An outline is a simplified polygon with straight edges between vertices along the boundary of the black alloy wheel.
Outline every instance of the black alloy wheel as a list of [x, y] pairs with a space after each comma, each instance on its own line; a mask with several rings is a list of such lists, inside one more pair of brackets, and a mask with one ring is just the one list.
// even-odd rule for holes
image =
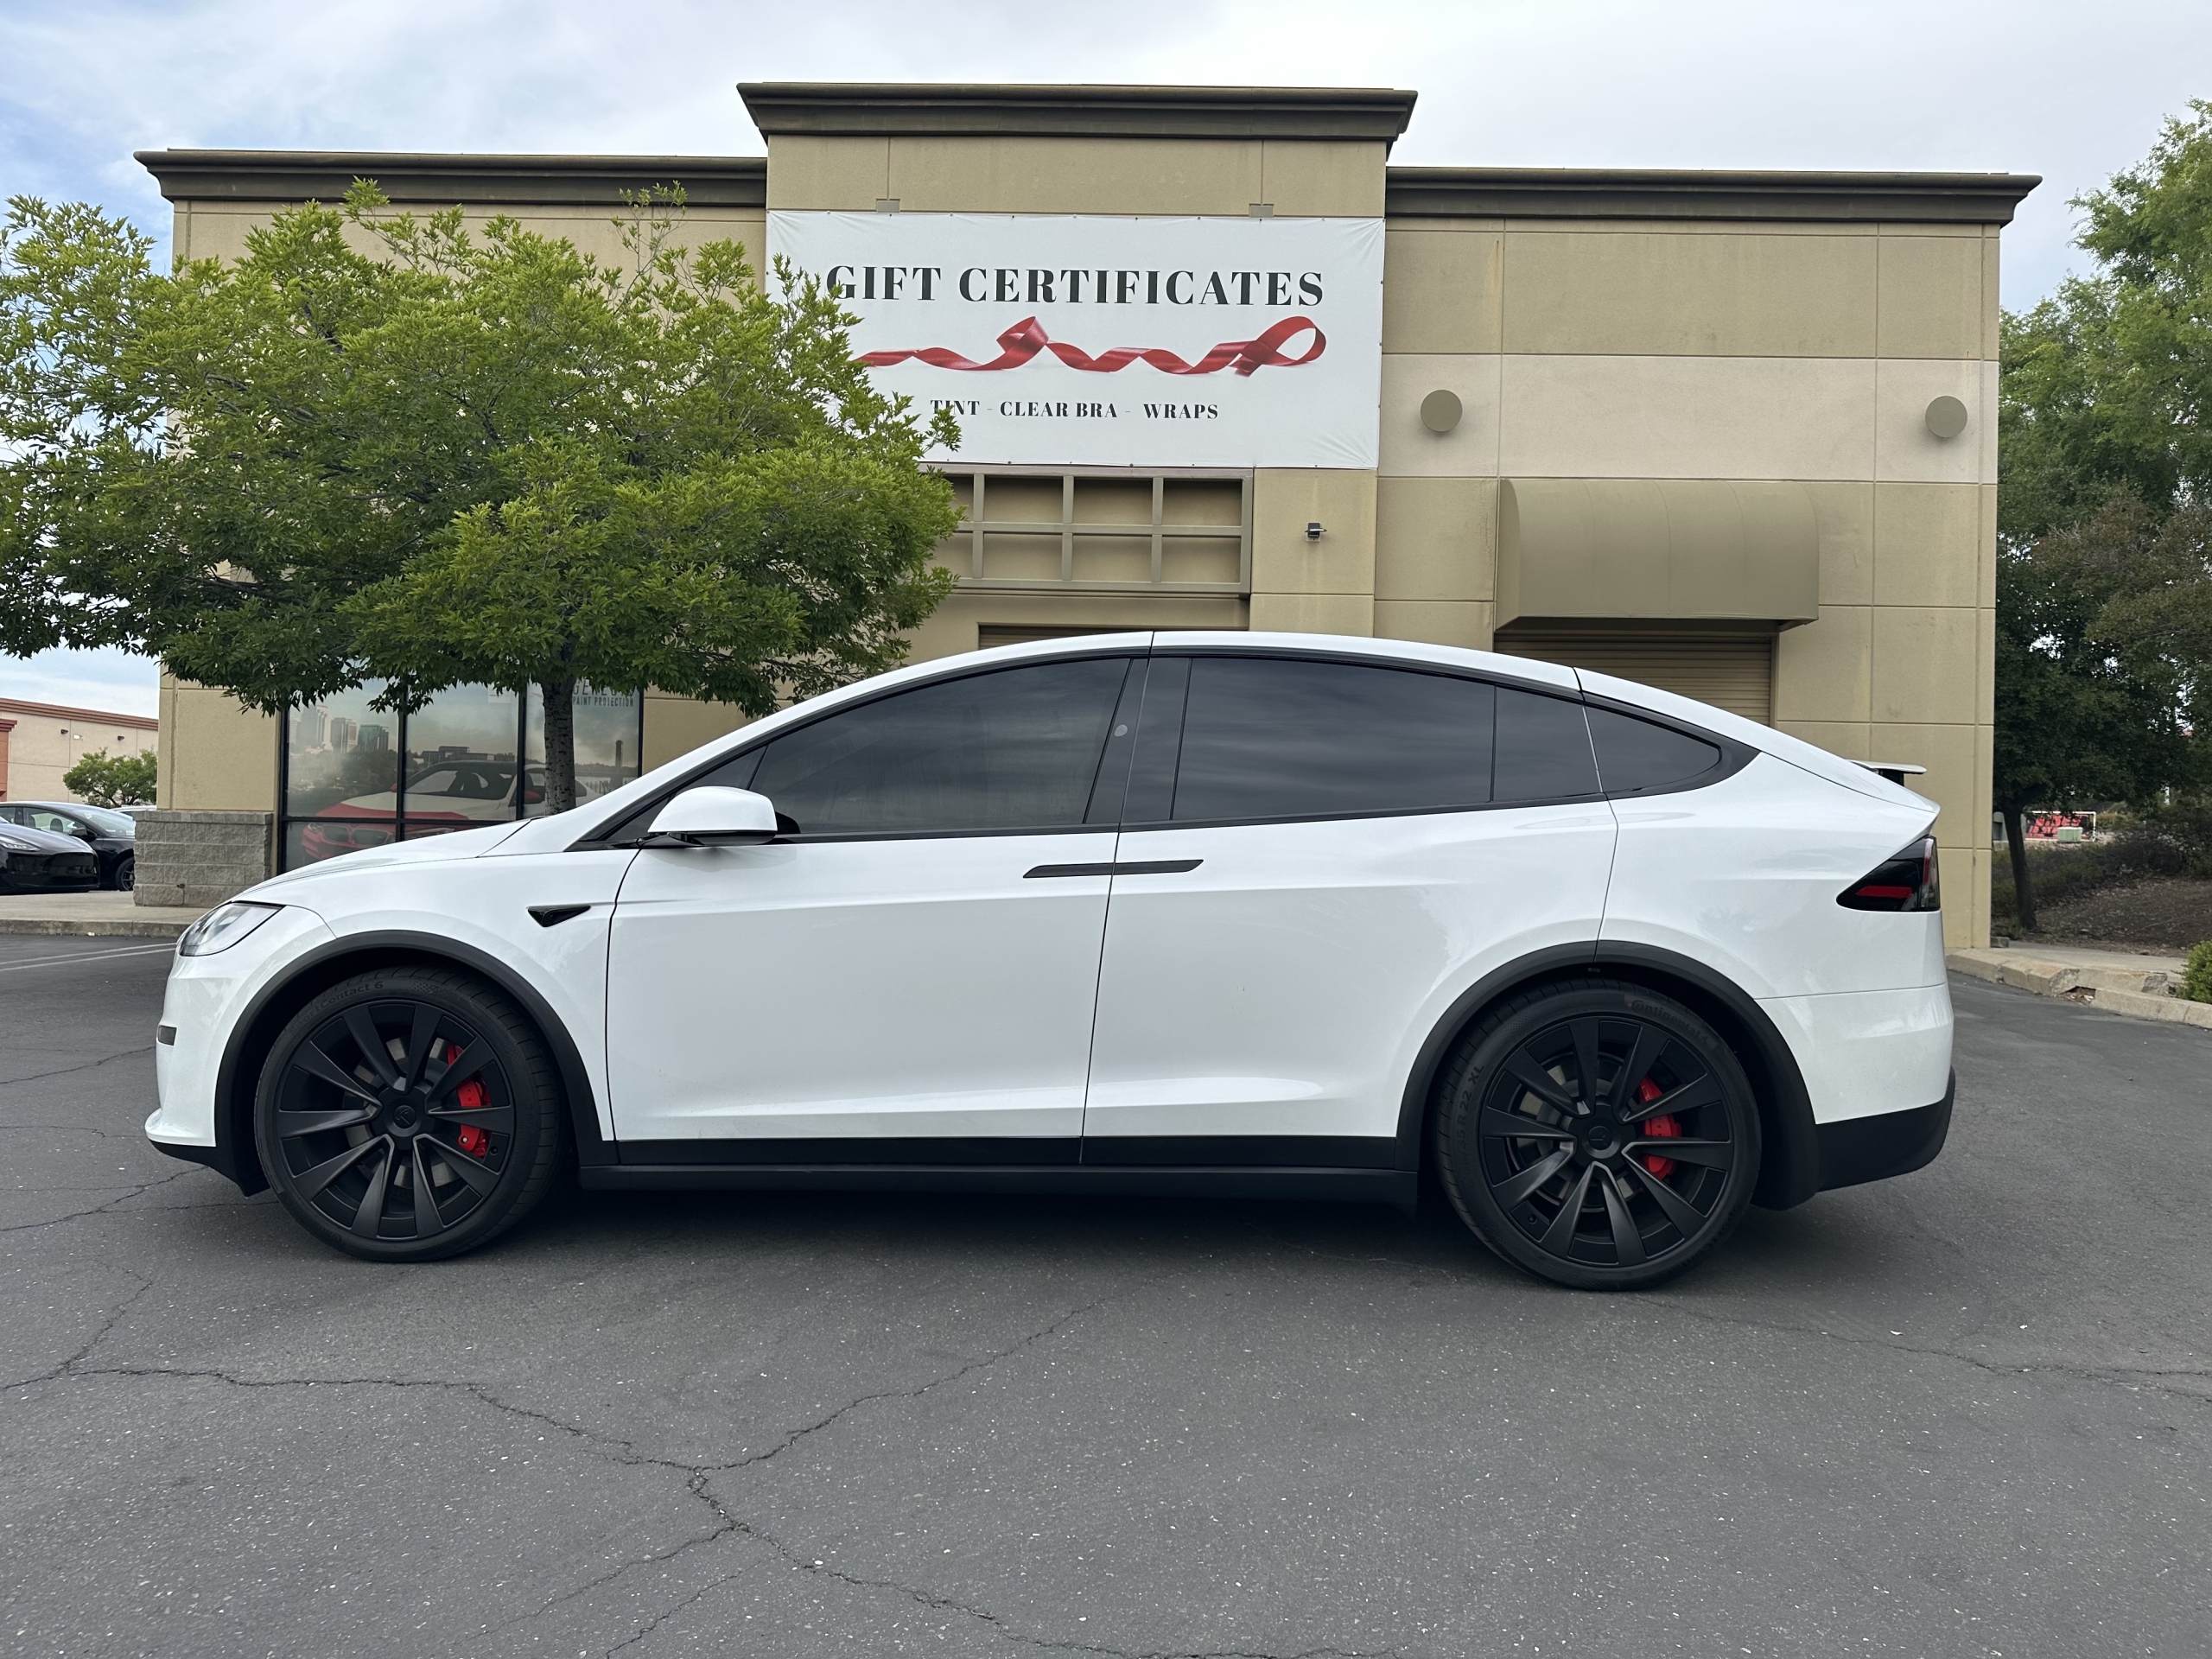
[[1756, 1103], [1736, 1056], [1706, 1022], [1675, 1000], [1631, 984], [1592, 979], [1543, 986], [1501, 1005], [1461, 1039], [1440, 1080], [1433, 1132], [1438, 1173], [1460, 1216], [1484, 1243], [1507, 1261], [1560, 1284], [1589, 1289], [1643, 1288], [1675, 1276], [1723, 1239], [1740, 1220], [1756, 1180], [1761, 1148]]
[[125, 855], [117, 863], [114, 877], [114, 890], [124, 892], [132, 892], [135, 888], [135, 855]]
[[564, 1137], [565, 1105], [556, 1071], [536, 1029], [505, 998], [472, 976], [441, 969], [402, 968], [350, 978], [315, 999], [288, 1023], [273, 1046], [257, 1086], [254, 1129], [264, 1168], [289, 1211], [322, 1241], [365, 1260], [419, 1261], [454, 1255], [480, 1245], [523, 1217], [550, 1186]]

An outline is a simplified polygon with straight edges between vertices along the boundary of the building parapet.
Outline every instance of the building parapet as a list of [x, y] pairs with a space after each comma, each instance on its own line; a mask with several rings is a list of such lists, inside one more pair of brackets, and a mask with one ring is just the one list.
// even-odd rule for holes
[[2041, 183], [2040, 176], [1983, 173], [1754, 171], [1390, 167], [1386, 171], [1386, 215], [1393, 217], [1739, 219], [2007, 224], [2020, 200]]
[[741, 84], [738, 89], [760, 130], [767, 136], [1186, 137], [1236, 139], [1268, 138], [1391, 142], [1405, 130], [1418, 94], [1392, 88], [1300, 88], [1109, 85], [1010, 85], [777, 82]]
[[760, 207], [766, 202], [766, 157], [523, 155], [448, 155], [390, 152], [162, 149], [136, 152], [136, 159], [156, 177], [165, 200], [284, 203], [341, 200], [357, 179], [372, 179], [395, 204], [619, 207], [630, 196], [653, 186], [680, 185], [692, 206]]

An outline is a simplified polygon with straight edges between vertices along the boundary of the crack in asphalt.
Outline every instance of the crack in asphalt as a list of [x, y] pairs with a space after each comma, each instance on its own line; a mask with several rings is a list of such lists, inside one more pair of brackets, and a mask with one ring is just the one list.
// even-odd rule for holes
[[[992, 1611], [895, 1581], [863, 1579], [804, 1556], [780, 1539], [732, 1513], [711, 1486], [715, 1477], [766, 1464], [870, 1403], [918, 1399], [1005, 1362], [1104, 1304], [1096, 1301], [1069, 1311], [1012, 1343], [913, 1388], [877, 1390], [855, 1398], [785, 1434], [767, 1448], [725, 1462], [697, 1464], [640, 1453], [632, 1442], [502, 1398], [484, 1383], [452, 1379], [375, 1376], [318, 1377], [254, 1377], [216, 1368], [133, 1365], [91, 1365], [85, 1363], [152, 1284], [142, 1279], [139, 1287], [76, 1352], [41, 1375], [0, 1387], [2, 1392], [63, 1380], [98, 1376], [206, 1381], [245, 1389], [365, 1388], [429, 1390], [461, 1395], [496, 1412], [537, 1423], [581, 1442], [583, 1452], [626, 1466], [659, 1469], [683, 1475], [687, 1493], [707, 1507], [715, 1519], [707, 1529], [667, 1548], [629, 1559], [545, 1602], [530, 1612], [486, 1630], [486, 1635], [530, 1622], [641, 1567], [662, 1564], [727, 1536], [753, 1538], [797, 1569], [821, 1573], [855, 1587], [893, 1591], [925, 1606], [974, 1618], [1014, 1643], [1044, 1650], [1099, 1654], [1111, 1659], [1276, 1659], [1276, 1656], [1239, 1650], [1140, 1654], [1102, 1645], [1057, 1641], [1007, 1630]], [[631, 1646], [734, 1575], [725, 1574], [657, 1612], [607, 1653]], [[1387, 1656], [1358, 1656], [1338, 1649], [1314, 1649], [1294, 1659], [1387, 1659]]]
[[[2212, 1368], [2075, 1364], [2050, 1359], [2014, 1365], [1953, 1349], [1856, 1335], [1817, 1327], [1748, 1319], [1719, 1312], [1649, 1291], [1637, 1297], [1636, 1306], [1660, 1308], [1707, 1323], [1955, 1362], [2003, 1377], [2047, 1373], [2200, 1403], [2212, 1403], [2212, 1390], [2165, 1386], [2154, 1378], [2212, 1379]], [[1425, 1262], [1387, 1253], [1356, 1255], [1321, 1249], [1255, 1228], [1259, 1237], [1319, 1259], [1365, 1266], [1379, 1265], [1435, 1273], [1450, 1284], [1487, 1287], [1489, 1282], [1442, 1262]]]
[[19, 1077], [0, 1077], [0, 1087], [6, 1087], [64, 1076], [97, 1068], [119, 1059], [151, 1052], [156, 1045], [149, 1043], [94, 1059], [53, 1071]]
[[[137, 1184], [119, 1192], [117, 1197], [100, 1205], [40, 1221], [0, 1225], [0, 1234], [34, 1230], [105, 1213], [148, 1191], [164, 1185], [195, 1173], [188, 1167], [146, 1182]], [[62, 1191], [72, 1189], [52, 1188], [48, 1189], [25, 1189]], [[92, 1191], [116, 1191], [111, 1188], [97, 1188]]]
[[1954, 1350], [1732, 1315], [1678, 1301], [1653, 1296], [1650, 1305], [1707, 1323], [1827, 1341], [1853, 1346], [1955, 1362], [2001, 1377], [2049, 1373], [2202, 1403], [2212, 1403], [2212, 1393], [2164, 1387], [2146, 1379], [2163, 1377], [2212, 1379], [2212, 1368], [2160, 1368], [2077, 1364], [2050, 1360], [2015, 1365]]
[[153, 1281], [134, 1273], [130, 1275], [138, 1281], [137, 1287], [113, 1309], [90, 1338], [69, 1356], [46, 1372], [0, 1386], [0, 1393], [59, 1379], [65, 1376], [79, 1374], [81, 1363], [106, 1338], [135, 1306], [152, 1288]]
[[[766, 1450], [723, 1463], [693, 1464], [640, 1455], [628, 1441], [613, 1440], [626, 1454], [617, 1460], [633, 1466], [658, 1467], [685, 1474], [689, 1493], [712, 1510], [716, 1523], [708, 1530], [671, 1548], [622, 1562], [610, 1571], [545, 1602], [531, 1612], [495, 1628], [503, 1630], [536, 1619], [550, 1610], [612, 1581], [632, 1567], [664, 1562], [726, 1535], [742, 1535], [758, 1538], [797, 1563], [798, 1558], [772, 1537], [730, 1512], [711, 1490], [712, 1477], [769, 1462], [808, 1437], [825, 1430], [864, 1405], [885, 1401], [917, 1399], [1001, 1363], [1059, 1331], [1073, 1320], [1103, 1305], [1096, 1302], [1069, 1311], [1014, 1343], [912, 1389], [880, 1390], [859, 1396], [793, 1431]], [[608, 1652], [634, 1643], [679, 1609], [666, 1609]], [[703, 1587], [688, 1600], [706, 1593]]]

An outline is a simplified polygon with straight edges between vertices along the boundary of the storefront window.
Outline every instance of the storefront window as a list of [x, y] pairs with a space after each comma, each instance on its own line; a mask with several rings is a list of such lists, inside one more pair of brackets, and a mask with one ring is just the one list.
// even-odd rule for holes
[[[449, 687], [410, 715], [385, 715], [367, 707], [383, 687], [374, 683], [291, 712], [284, 752], [283, 858], [286, 869], [361, 849], [536, 815], [545, 810], [543, 729], [539, 696], [534, 687], [526, 702], [513, 692], [482, 685]], [[594, 799], [639, 774], [643, 700], [639, 695], [599, 692], [581, 685], [576, 692], [575, 734], [579, 800]]]
[[[597, 798], [638, 775], [641, 699], [633, 694], [606, 693], [579, 684], [574, 694], [574, 731], [577, 798], [580, 804]], [[536, 816], [549, 810], [542, 798], [544, 757], [542, 692], [534, 685], [528, 694], [526, 755], [529, 781], [523, 804], [523, 816]]]
[[284, 859], [287, 868], [390, 842], [397, 833], [401, 754], [396, 738], [399, 718], [368, 706], [384, 688], [381, 683], [372, 683], [292, 712], [287, 737]]
[[462, 685], [442, 690], [425, 707], [410, 715], [407, 726], [406, 815], [410, 838], [436, 829], [462, 829], [483, 823], [509, 821], [518, 816], [518, 697], [515, 692], [482, 685]]

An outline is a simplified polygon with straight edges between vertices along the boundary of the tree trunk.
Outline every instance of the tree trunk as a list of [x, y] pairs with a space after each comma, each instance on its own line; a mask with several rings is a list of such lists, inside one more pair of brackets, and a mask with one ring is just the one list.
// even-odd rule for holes
[[547, 804], [550, 810], [556, 813], [569, 810], [577, 804], [574, 720], [574, 679], [542, 683]]
[[2016, 807], [2005, 807], [2003, 813], [2016, 898], [2017, 925], [2023, 934], [2034, 932], [2037, 926], [2031, 882], [2025, 849], [2022, 809]]

